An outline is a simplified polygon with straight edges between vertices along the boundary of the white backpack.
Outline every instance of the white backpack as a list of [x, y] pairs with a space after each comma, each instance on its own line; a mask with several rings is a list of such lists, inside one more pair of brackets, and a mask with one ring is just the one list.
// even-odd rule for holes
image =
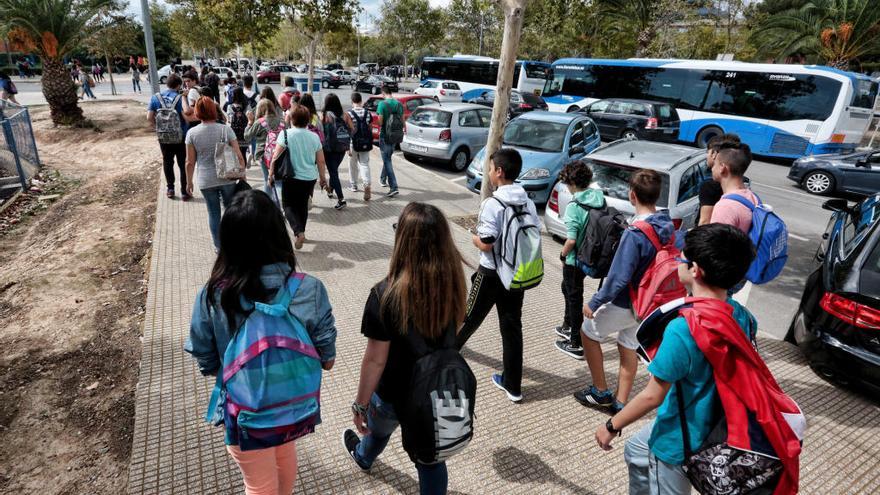
[[161, 106], [156, 112], [155, 118], [156, 124], [156, 131], [159, 143], [166, 144], [178, 144], [184, 141], [183, 131], [182, 130], [180, 116], [176, 110], [176, 106], [182, 97], [178, 94], [169, 106], [159, 92], [155, 95]]
[[503, 207], [501, 222], [499, 226], [499, 237], [493, 248], [493, 255], [498, 275], [507, 290], [525, 290], [538, 286], [544, 276], [540, 227], [531, 217], [526, 205], [511, 205], [493, 196]]

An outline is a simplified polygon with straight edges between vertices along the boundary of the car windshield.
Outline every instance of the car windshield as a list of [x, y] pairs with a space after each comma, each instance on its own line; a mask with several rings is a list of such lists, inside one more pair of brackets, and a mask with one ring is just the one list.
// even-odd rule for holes
[[407, 121], [408, 122], [420, 127], [437, 128], [446, 128], [450, 126], [452, 117], [452, 113], [436, 109], [431, 109], [419, 108], [414, 112]]
[[[590, 165], [593, 171], [593, 182], [590, 187], [602, 190], [604, 196], [629, 201], [629, 178], [637, 169], [594, 160], [590, 160]], [[661, 177], [661, 193], [657, 205], [664, 208], [668, 206], [669, 186], [669, 179], [668, 175], [664, 173], [660, 173]]]
[[521, 147], [546, 152], [558, 152], [562, 150], [568, 125], [560, 123], [526, 119], [514, 119], [509, 122], [504, 133], [503, 143], [507, 145]]
[[842, 235], [844, 244], [844, 250], [848, 253], [861, 242], [862, 234], [880, 218], [880, 195], [876, 195], [865, 200], [854, 208], [852, 212], [848, 215], [842, 231]]

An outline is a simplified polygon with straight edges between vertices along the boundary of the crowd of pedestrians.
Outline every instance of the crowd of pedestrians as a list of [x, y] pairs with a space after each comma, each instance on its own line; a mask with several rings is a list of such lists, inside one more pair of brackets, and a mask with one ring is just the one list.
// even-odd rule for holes
[[[735, 135], [722, 135], [711, 142], [706, 157], [714, 179], [702, 187], [700, 224], [688, 232], [676, 230], [667, 210], [657, 208], [663, 180], [654, 170], [636, 170], [629, 179], [629, 197], [636, 214], [627, 220], [607, 205], [601, 190], [591, 188], [593, 173], [586, 160], [566, 164], [559, 177], [574, 197], [564, 214], [568, 237], [561, 250], [563, 324], [551, 330], [559, 337], [554, 347], [568, 357], [587, 361], [590, 381], [572, 395], [579, 404], [609, 412], [610, 419], [596, 428], [595, 442], [606, 451], [624, 428], [656, 409], [656, 418], [627, 441], [623, 457], [629, 468], [630, 493], [685, 494], [708, 478], [713, 483], [751, 483], [777, 493], [795, 493], [803, 423], [793, 420], [801, 411], [779, 388], [757, 351], [755, 317], [732, 297], [747, 283], [751, 265], [763, 262], [749, 234], [758, 199], [743, 182], [752, 153]], [[295, 439], [312, 432], [320, 421], [320, 375], [334, 366], [337, 329], [327, 291], [320, 281], [301, 273], [294, 253], [305, 244], [308, 215], [316, 185], [343, 210], [347, 203], [338, 168], [348, 154], [351, 192], [362, 191], [365, 203], [371, 199], [372, 116], [356, 92], [346, 112], [336, 94], [327, 94], [319, 113], [311, 94], [299, 94], [288, 80], [278, 99], [269, 87], [258, 93], [251, 80], [226, 78], [225, 105], [220, 106], [219, 77], [207, 70], [168, 76], [167, 88], [151, 99], [148, 116], [158, 135], [169, 198], [175, 198], [178, 180], [183, 201], [191, 199], [196, 185], [205, 200], [216, 258], [211, 276], [196, 298], [187, 349], [197, 360], [202, 373], [218, 377], [206, 419], [224, 426], [227, 450], [240, 467], [248, 494], [291, 494], [297, 472]], [[394, 245], [386, 276], [369, 289], [360, 329], [366, 341], [352, 414], [353, 428], [343, 431], [342, 442], [355, 467], [368, 472], [400, 425], [403, 445], [417, 469], [421, 494], [446, 494], [449, 475], [445, 461], [465, 448], [473, 434], [476, 390], [473, 374], [460, 353], [494, 307], [498, 314], [503, 359], [500, 370], [487, 379], [513, 402], [523, 402], [523, 304], [534, 297], [527, 289], [540, 284], [544, 267], [537, 212], [526, 191], [515, 182], [523, 166], [518, 151], [504, 148], [491, 155], [486, 175], [496, 192], [482, 203], [471, 241], [480, 258], [469, 288], [448, 220], [435, 206], [408, 203], [394, 225]], [[400, 193], [390, 157], [402, 131], [402, 106], [387, 93], [378, 108], [381, 182], [390, 198]], [[760, 458], [752, 463], [766, 468], [763, 475], [744, 474], [714, 456], [715, 469], [703, 470], [696, 455], [715, 444]], [[615, 337], [620, 361], [616, 391], [608, 385], [601, 342]], [[650, 362], [648, 384], [631, 399], [640, 355]], [[263, 190], [252, 190], [242, 179], [249, 164], [260, 167], [265, 181]], [[585, 298], [585, 278], [602, 278], [599, 290]]]

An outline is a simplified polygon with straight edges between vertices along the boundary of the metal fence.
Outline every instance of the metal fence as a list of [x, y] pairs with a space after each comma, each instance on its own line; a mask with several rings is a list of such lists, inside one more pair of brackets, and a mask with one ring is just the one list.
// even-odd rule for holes
[[40, 163], [29, 112], [27, 108], [7, 101], [0, 100], [0, 124], [3, 136], [0, 140], [0, 197], [6, 192], [19, 187], [23, 190], [27, 190], [30, 180], [39, 169]]

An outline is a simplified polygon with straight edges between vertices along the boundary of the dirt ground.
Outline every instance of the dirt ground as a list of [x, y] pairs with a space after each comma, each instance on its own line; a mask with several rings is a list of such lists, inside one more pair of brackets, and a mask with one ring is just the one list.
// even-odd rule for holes
[[85, 112], [102, 131], [53, 129], [46, 107], [31, 110], [40, 154], [43, 164], [41, 192], [28, 194], [0, 214], [0, 405], [0, 493], [119, 494], [126, 492], [146, 290], [146, 281], [155, 214], [156, 182], [161, 172], [161, 159], [155, 137], [146, 125], [144, 105], [133, 102], [103, 102], [84, 105]]

